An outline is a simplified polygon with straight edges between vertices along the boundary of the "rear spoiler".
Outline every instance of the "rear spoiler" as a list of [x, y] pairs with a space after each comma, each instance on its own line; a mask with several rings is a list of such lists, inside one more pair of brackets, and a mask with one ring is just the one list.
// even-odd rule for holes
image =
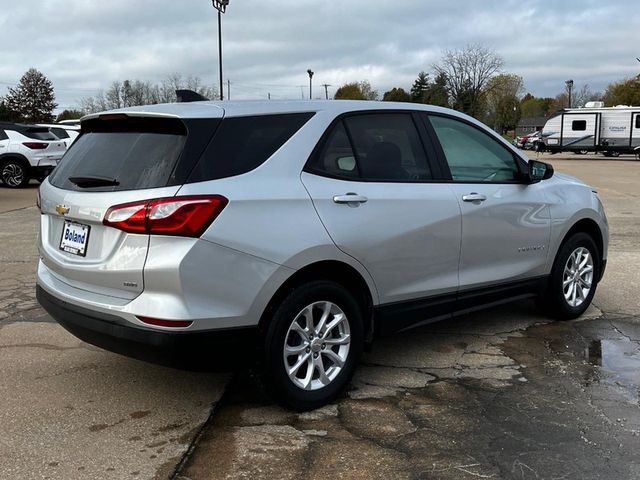
[[202, 101], [209, 101], [209, 99], [198, 93], [194, 91], [186, 89], [176, 90], [177, 103], [186, 103]]

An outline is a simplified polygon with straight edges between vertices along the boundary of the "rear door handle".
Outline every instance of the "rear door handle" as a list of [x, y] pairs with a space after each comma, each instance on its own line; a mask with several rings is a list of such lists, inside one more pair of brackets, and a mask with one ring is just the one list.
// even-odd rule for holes
[[339, 204], [344, 204], [365, 203], [369, 200], [367, 197], [359, 195], [355, 193], [348, 193], [344, 195], [337, 195], [333, 197], [334, 203]]
[[488, 198], [484, 195], [473, 192], [471, 193], [463, 196], [462, 198], [464, 202], [482, 202], [486, 200]]

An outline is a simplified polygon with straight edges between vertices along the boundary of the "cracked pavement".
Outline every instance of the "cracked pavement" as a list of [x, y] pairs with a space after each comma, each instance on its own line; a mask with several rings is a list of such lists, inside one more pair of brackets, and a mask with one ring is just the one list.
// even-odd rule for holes
[[640, 419], [638, 400], [640, 384], [640, 299], [637, 295], [640, 221], [640, 198], [635, 189], [640, 177], [640, 162], [546, 158], [559, 170], [581, 177], [599, 189], [613, 229], [608, 266], [593, 306], [580, 320], [556, 323], [541, 316], [531, 302], [523, 302], [428, 326], [381, 340], [363, 358], [348, 392], [333, 404], [312, 412], [294, 413], [273, 404], [251, 371], [240, 372], [228, 383], [230, 376], [188, 373], [154, 366], [98, 350], [73, 338], [49, 319], [34, 301], [36, 210], [19, 203], [6, 204], [7, 191], [0, 188], [0, 257], [5, 275], [0, 276], [0, 359], [2, 363], [0, 421], [0, 478], [80, 478], [273, 479], [304, 478], [387, 479], [467, 479], [490, 478], [521, 479], [632, 479], [640, 477]]

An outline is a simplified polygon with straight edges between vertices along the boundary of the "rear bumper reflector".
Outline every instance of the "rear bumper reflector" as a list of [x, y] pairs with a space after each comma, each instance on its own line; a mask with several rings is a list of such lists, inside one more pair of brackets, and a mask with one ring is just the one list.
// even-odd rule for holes
[[164, 327], [175, 328], [185, 328], [191, 326], [193, 322], [184, 320], [168, 320], [152, 318], [148, 317], [139, 316], [136, 317], [144, 323], [151, 325]]

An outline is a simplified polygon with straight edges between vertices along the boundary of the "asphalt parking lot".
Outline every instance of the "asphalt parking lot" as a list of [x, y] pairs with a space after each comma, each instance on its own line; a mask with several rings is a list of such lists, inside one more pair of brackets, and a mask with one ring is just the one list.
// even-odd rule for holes
[[0, 188], [0, 265], [0, 394], [0, 478], [172, 478], [192, 479], [245, 478], [462, 479], [493, 478], [600, 478], [631, 479], [640, 477], [640, 412], [637, 405], [640, 382], [640, 275], [636, 266], [640, 261], [640, 163], [628, 158], [613, 160], [591, 157], [541, 155], [557, 169], [582, 178], [597, 188], [607, 208], [612, 234], [607, 272], [591, 308], [583, 318], [567, 323], [552, 322], [539, 315], [531, 302], [522, 302], [381, 340], [365, 357], [347, 394], [330, 406], [304, 414], [292, 413], [272, 404], [251, 372], [232, 375], [184, 373], [124, 358], [81, 343], [56, 325], [38, 306], [34, 299], [35, 241], [39, 212], [34, 208], [35, 186], [17, 192]]

